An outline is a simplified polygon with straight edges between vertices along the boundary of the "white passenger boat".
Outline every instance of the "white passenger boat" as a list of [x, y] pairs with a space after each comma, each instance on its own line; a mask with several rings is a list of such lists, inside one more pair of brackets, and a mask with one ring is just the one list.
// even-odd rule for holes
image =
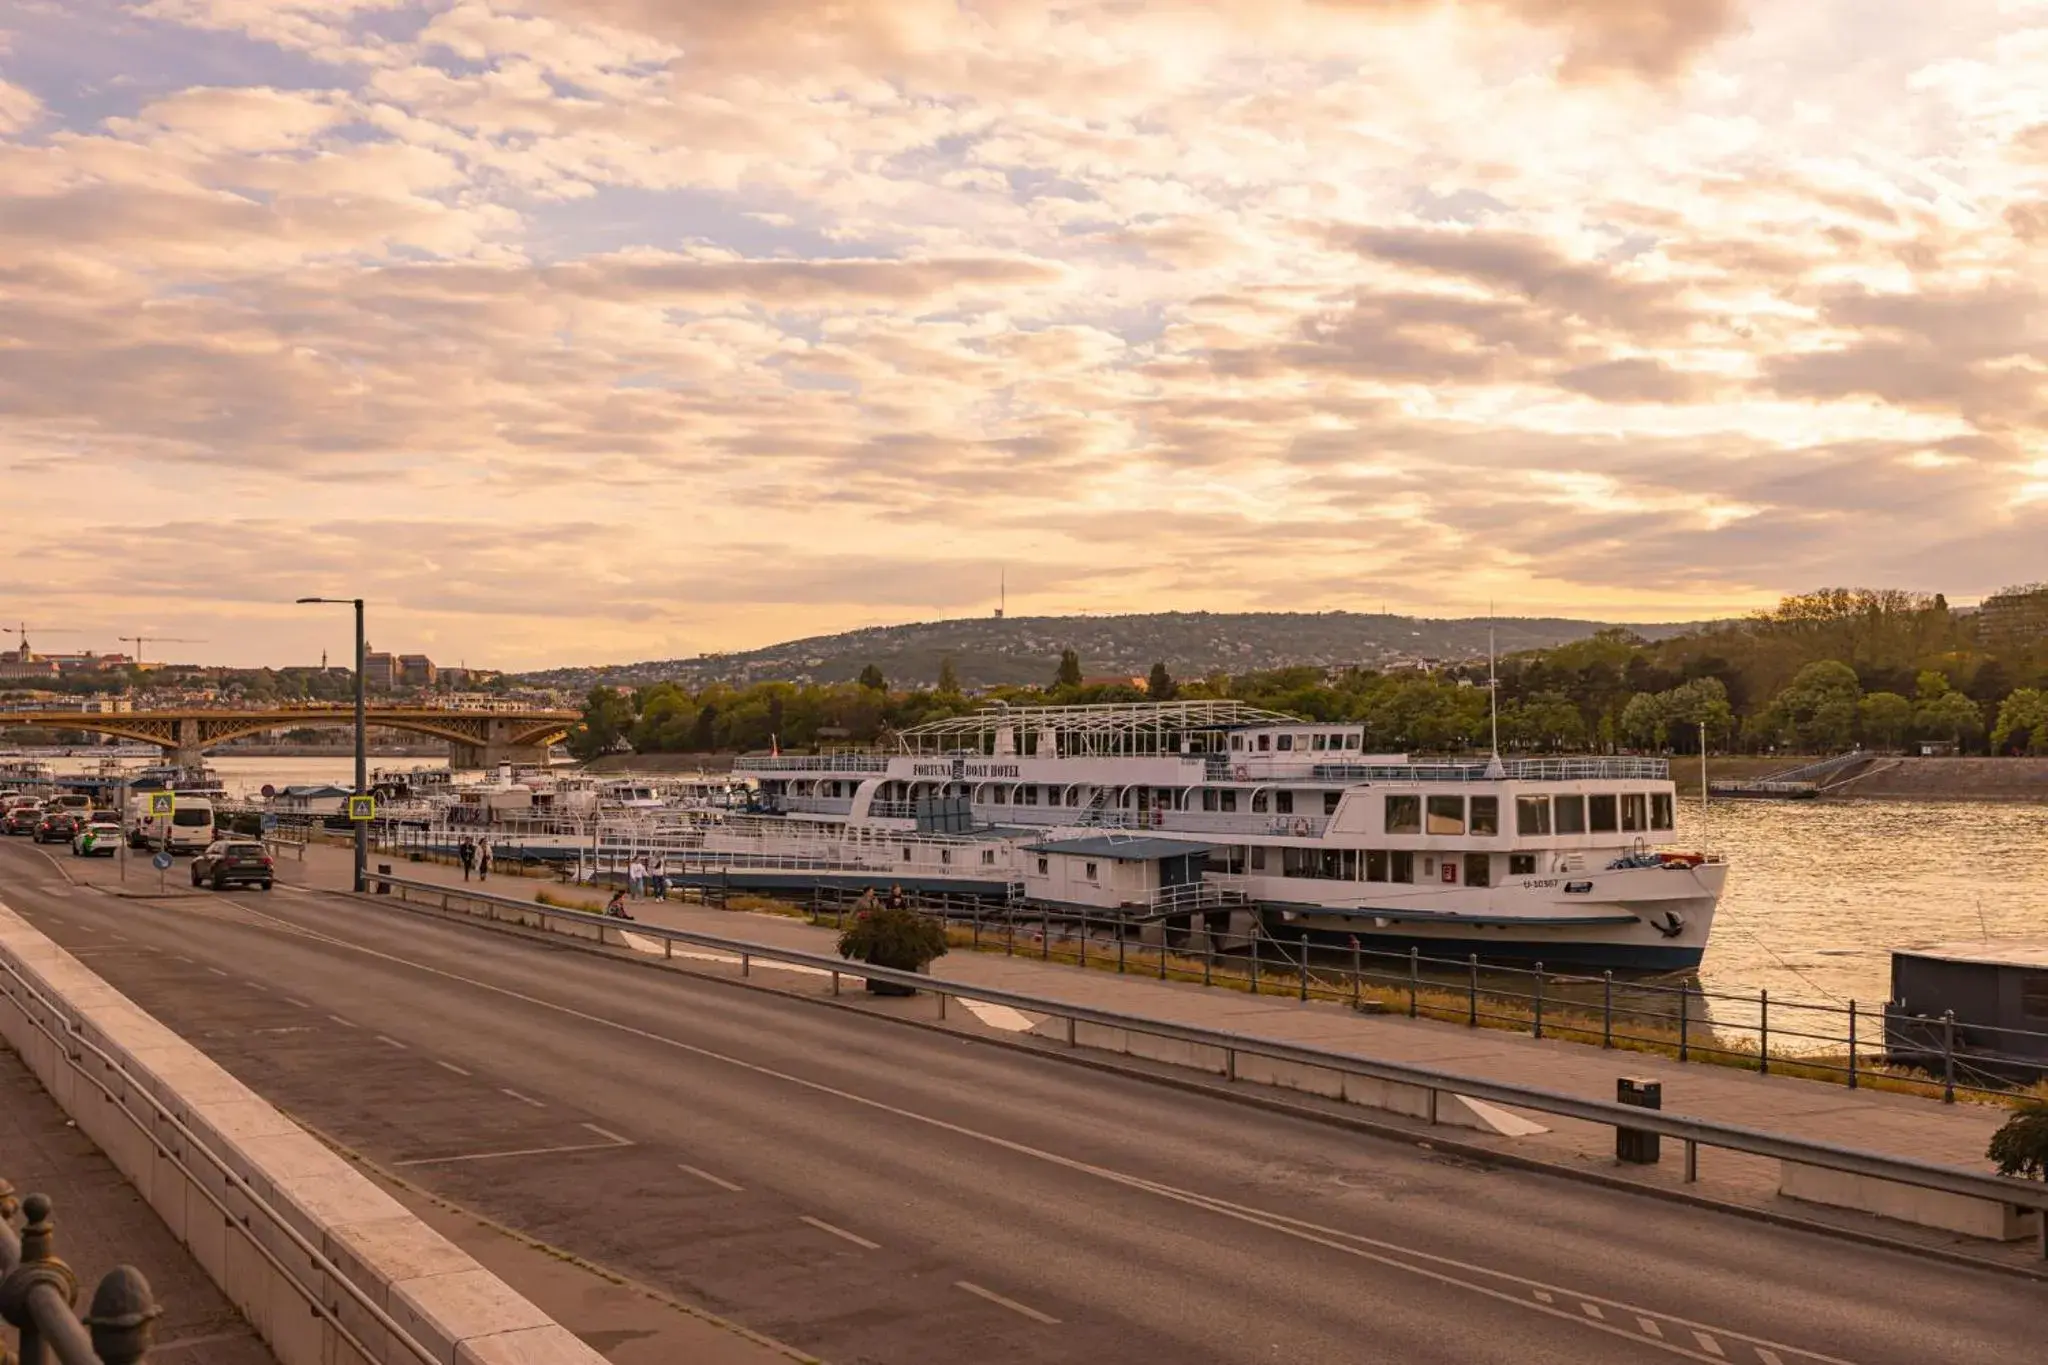
[[[1080, 861], [1069, 878], [1050, 866], [1055, 858], [1143, 831], [1149, 854], [1197, 851], [1201, 882], [1257, 905], [1268, 923], [1320, 941], [1444, 957], [1539, 961], [1547, 965], [1672, 970], [1699, 964], [1728, 869], [1718, 858], [1672, 851], [1676, 793], [1664, 759], [1602, 757], [1432, 762], [1366, 752], [1363, 726], [1309, 721], [1228, 700], [1126, 705], [986, 709], [900, 731], [895, 751], [741, 758], [733, 777], [757, 782], [761, 809], [807, 825], [933, 833], [1006, 832], [1003, 848], [1028, 892], [1057, 882], [1074, 905], [1100, 905], [1090, 887], [1112, 877], [1108, 855]], [[1168, 878], [1187, 875], [1185, 856], [1158, 859]]]

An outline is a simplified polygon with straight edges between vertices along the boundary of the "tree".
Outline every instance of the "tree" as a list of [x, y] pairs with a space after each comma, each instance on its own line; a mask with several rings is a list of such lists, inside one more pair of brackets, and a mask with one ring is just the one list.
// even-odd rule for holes
[[1823, 660], [1801, 667], [1791, 684], [1780, 692], [1769, 709], [1779, 736], [1806, 750], [1834, 750], [1847, 748], [1853, 739], [1859, 717], [1861, 686], [1852, 667], [1835, 660]]
[[1055, 681], [1055, 686], [1068, 687], [1078, 687], [1082, 681], [1081, 663], [1077, 652], [1070, 647], [1062, 650]]
[[879, 692], [887, 692], [887, 681], [885, 676], [877, 665], [871, 663], [863, 667], [857, 680], [859, 687]]
[[1983, 717], [1977, 705], [1962, 693], [1950, 691], [1921, 706], [1916, 717], [1918, 727], [1928, 734], [1949, 740], [1960, 745], [1983, 733]]
[[2001, 704], [1991, 736], [1991, 749], [1996, 754], [2024, 752], [2039, 755], [2048, 755], [2048, 692], [2031, 688], [2021, 688], [2010, 693]]
[[1666, 736], [1666, 712], [1660, 697], [1644, 692], [1637, 692], [1624, 706], [1618, 724], [1619, 732], [1624, 741], [1633, 747], [1646, 749], [1663, 747]]
[[1869, 693], [1859, 702], [1859, 713], [1863, 735], [1866, 741], [1884, 748], [1897, 748], [1913, 725], [1914, 705], [1905, 697], [1893, 692], [1881, 691]]
[[961, 691], [957, 672], [953, 658], [949, 655], [942, 659], [938, 676], [936, 690], [940, 695], [949, 697], [958, 696]]
[[1173, 700], [1177, 692], [1177, 685], [1162, 660], [1152, 665], [1147, 684], [1147, 695], [1151, 701], [1162, 702]]
[[626, 732], [635, 722], [636, 714], [633, 701], [610, 686], [597, 686], [587, 695], [581, 722], [570, 731], [566, 744], [572, 754], [585, 761], [610, 753], [621, 747]]

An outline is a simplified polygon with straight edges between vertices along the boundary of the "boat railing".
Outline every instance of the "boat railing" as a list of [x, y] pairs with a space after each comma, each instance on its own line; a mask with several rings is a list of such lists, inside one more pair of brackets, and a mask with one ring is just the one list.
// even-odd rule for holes
[[1312, 774], [1315, 779], [1354, 782], [1482, 782], [1487, 781], [1670, 780], [1669, 759], [1652, 757], [1620, 756], [1519, 759], [1502, 761], [1497, 775], [1489, 761], [1395, 764], [1338, 763], [1313, 765]]
[[791, 772], [853, 772], [884, 773], [889, 769], [889, 755], [869, 753], [840, 753], [816, 755], [742, 756], [734, 762], [734, 771]]

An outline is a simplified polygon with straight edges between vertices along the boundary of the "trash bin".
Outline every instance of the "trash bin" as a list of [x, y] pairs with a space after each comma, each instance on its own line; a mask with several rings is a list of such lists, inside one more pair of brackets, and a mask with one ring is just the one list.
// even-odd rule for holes
[[[1628, 1164], [1657, 1164], [1660, 1160], [1660, 1135], [1654, 1132], [1617, 1126], [1616, 1131], [1616, 1160]], [[1661, 1082], [1640, 1077], [1620, 1077], [1617, 1082], [1617, 1100], [1619, 1104], [1661, 1111]]]

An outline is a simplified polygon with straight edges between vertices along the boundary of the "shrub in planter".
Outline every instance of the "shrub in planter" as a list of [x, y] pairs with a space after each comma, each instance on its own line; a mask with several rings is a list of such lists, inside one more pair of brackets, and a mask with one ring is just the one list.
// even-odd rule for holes
[[[949, 951], [942, 924], [910, 909], [879, 906], [861, 910], [842, 932], [837, 947], [843, 958], [906, 972], [923, 972], [931, 962]], [[870, 980], [866, 986], [871, 993], [888, 995], [915, 994], [912, 988]]]
[[1996, 1162], [2001, 1175], [2048, 1179], [2048, 1099], [2034, 1098], [2018, 1101], [2011, 1116], [1993, 1136], [1987, 1150], [1987, 1157]]

